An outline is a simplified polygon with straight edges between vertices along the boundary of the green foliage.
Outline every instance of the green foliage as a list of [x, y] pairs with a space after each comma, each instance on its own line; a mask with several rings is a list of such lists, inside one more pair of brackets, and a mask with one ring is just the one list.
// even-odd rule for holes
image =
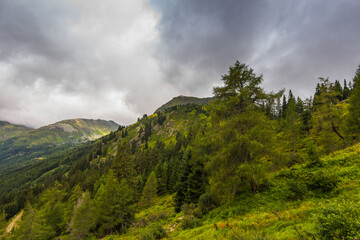
[[19, 228], [14, 231], [14, 233], [9, 237], [13, 239], [44, 240], [51, 239], [55, 237], [56, 235], [55, 231], [48, 224], [42, 212], [36, 212], [33, 208], [29, 202], [27, 202], [24, 211], [21, 221], [19, 225]]
[[93, 203], [90, 197], [90, 192], [86, 192], [82, 194], [82, 195], [77, 201], [76, 205], [74, 207], [73, 216], [69, 224], [70, 238], [73, 239], [83, 239], [86, 237], [90, 236], [90, 230], [94, 227], [96, 223], [95, 220], [96, 220], [95, 216]]
[[360, 227], [359, 219], [360, 211], [358, 207], [359, 202], [351, 199], [344, 200], [340, 200], [328, 202], [320, 206], [319, 214], [316, 214], [316, 228], [318, 232], [318, 236], [322, 239], [344, 239], [351, 240], [359, 237]]
[[129, 227], [132, 222], [134, 217], [133, 198], [133, 192], [124, 179], [119, 183], [116, 178], [114, 172], [110, 170], [103, 178], [101, 181], [100, 186], [96, 193], [94, 200], [95, 210], [97, 222], [98, 231], [101, 236], [105, 234], [111, 234], [115, 232], [124, 232]]
[[360, 108], [359, 110], [360, 102], [360, 65], [356, 71], [353, 81], [354, 82], [354, 86], [351, 94], [349, 100], [349, 106], [348, 111], [349, 111], [347, 119], [347, 130], [348, 134], [352, 136], [352, 138], [358, 138], [358, 137], [360, 133]]
[[154, 172], [151, 172], [146, 183], [142, 193], [141, 199], [139, 203], [140, 206], [145, 207], [151, 207], [154, 201], [157, 196], [157, 181], [156, 176]]
[[0, 234], [1, 236], [4, 232], [6, 227], [6, 214], [4, 210], [1, 210], [0, 213]]

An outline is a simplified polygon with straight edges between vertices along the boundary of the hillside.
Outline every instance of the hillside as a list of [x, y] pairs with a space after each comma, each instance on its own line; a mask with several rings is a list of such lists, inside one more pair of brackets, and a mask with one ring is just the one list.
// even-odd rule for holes
[[[134, 124], [119, 129], [95, 141], [65, 149], [60, 153], [47, 159], [54, 164], [43, 170], [40, 175], [17, 192], [1, 194], [0, 205], [6, 215], [0, 214], [4, 229], [11, 218], [23, 210], [22, 218], [18, 223], [19, 228], [3, 237], [7, 239], [21, 239], [25, 237], [36, 239], [210, 239], [359, 239], [360, 223], [360, 167], [359, 148], [360, 128], [352, 121], [358, 121], [360, 96], [360, 68], [354, 79], [357, 83], [353, 89], [337, 87], [327, 79], [322, 79], [317, 88], [313, 100], [296, 98], [290, 91], [286, 97], [281, 90], [277, 93], [266, 93], [260, 86], [262, 79], [244, 64], [237, 62], [223, 78], [228, 80], [224, 87], [214, 87], [215, 100], [208, 105], [186, 104], [155, 113], [149, 116], [145, 115]], [[17, 170], [12, 173], [13, 180], [20, 176]], [[350, 98], [344, 97], [345, 90], [350, 92]], [[276, 103], [281, 97], [285, 100]]]
[[0, 194], [5, 191], [14, 190], [28, 186], [33, 181], [37, 179], [48, 171], [52, 171], [59, 166], [58, 158], [52, 156], [60, 155], [77, 145], [97, 139], [118, 129], [119, 125], [112, 121], [81, 119], [71, 119], [62, 121], [36, 129], [27, 129], [21, 132], [15, 137], [0, 141], [0, 180], [3, 184], [0, 187]]
[[11, 124], [11, 123], [4, 121], [0, 121], [0, 141], [4, 140], [21, 135], [31, 130], [30, 128], [20, 125]]
[[168, 108], [176, 106], [184, 105], [188, 104], [203, 105], [208, 104], [214, 98], [210, 97], [206, 98], [201, 98], [185, 96], [178, 96], [174, 98], [160, 107], [154, 112], [164, 111]]
[[65, 120], [36, 129], [30, 131], [20, 136], [15, 140], [15, 144], [22, 144], [26, 143], [30, 146], [37, 145], [45, 143], [50, 144], [50, 143], [57, 144], [69, 143], [84, 142], [94, 140], [99, 138], [109, 133], [118, 129], [119, 125], [112, 121], [99, 120], [83, 119], [71, 119], [69, 120]]

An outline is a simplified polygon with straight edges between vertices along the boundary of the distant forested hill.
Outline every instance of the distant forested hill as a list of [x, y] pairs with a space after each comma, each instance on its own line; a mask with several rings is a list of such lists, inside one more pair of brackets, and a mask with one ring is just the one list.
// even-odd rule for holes
[[112, 121], [81, 119], [71, 119], [62, 121], [36, 129], [31, 129], [21, 126], [15, 125], [5, 122], [1, 122], [0, 128], [2, 133], [7, 137], [2, 137], [3, 141], [0, 141], [0, 182], [2, 182], [0, 189], [0, 193], [7, 191], [12, 191], [26, 187], [44, 174], [58, 168], [65, 168], [59, 163], [57, 155], [62, 156], [62, 151], [67, 151], [77, 145], [97, 139], [118, 129], [119, 125]]

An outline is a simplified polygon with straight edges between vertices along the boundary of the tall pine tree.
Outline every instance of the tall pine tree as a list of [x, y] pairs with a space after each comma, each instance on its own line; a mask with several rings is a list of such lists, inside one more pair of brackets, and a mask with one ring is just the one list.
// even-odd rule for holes
[[351, 134], [354, 139], [358, 139], [359, 138], [360, 130], [360, 64], [358, 68], [356, 71], [353, 81], [354, 83], [352, 92], [350, 96], [349, 102], [349, 106], [348, 111], [349, 111], [347, 121], [347, 130], [348, 134]]

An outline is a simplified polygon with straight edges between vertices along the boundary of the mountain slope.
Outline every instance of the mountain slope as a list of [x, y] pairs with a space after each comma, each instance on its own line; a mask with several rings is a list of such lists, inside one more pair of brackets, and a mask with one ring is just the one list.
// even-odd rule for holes
[[8, 122], [4, 121], [0, 121], [0, 141], [4, 140], [21, 135], [31, 130], [31, 129], [25, 126], [12, 124]]
[[3, 184], [0, 187], [0, 194], [5, 191], [14, 190], [25, 187], [45, 173], [51, 171], [60, 166], [59, 160], [64, 158], [63, 151], [75, 151], [73, 148], [79, 144], [80, 148], [83, 143], [97, 139], [118, 129], [119, 125], [112, 121], [81, 119], [71, 119], [62, 121], [36, 129], [24, 131], [17, 136], [0, 142], [0, 180]]
[[99, 138], [113, 131], [117, 130], [119, 125], [112, 121], [99, 120], [83, 119], [71, 119], [69, 120], [65, 120], [46, 126], [36, 129], [30, 131], [23, 135], [18, 137], [15, 141], [15, 144], [19, 143], [22, 144], [26, 143], [30, 146], [42, 144], [46, 143], [47, 144], [56, 144], [71, 143], [84, 142], [94, 140]]
[[203, 105], [208, 104], [211, 100], [215, 99], [211, 97], [205, 98], [201, 98], [185, 96], [177, 96], [179, 97], [174, 97], [174, 98], [157, 109], [155, 112], [162, 111], [162, 112], [166, 110], [165, 109], [175, 106], [190, 104]]

